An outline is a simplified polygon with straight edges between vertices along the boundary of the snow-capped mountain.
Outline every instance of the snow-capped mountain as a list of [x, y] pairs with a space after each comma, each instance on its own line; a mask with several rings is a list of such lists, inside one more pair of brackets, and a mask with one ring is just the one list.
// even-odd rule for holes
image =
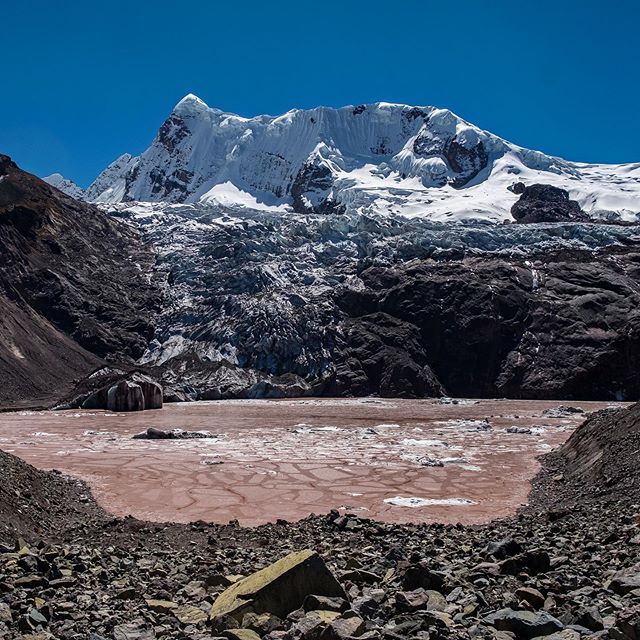
[[234, 209], [278, 209], [309, 213], [347, 212], [416, 215], [434, 220], [488, 219], [494, 221], [511, 220], [510, 209], [518, 197], [508, 189], [516, 182], [549, 184], [566, 189], [590, 216], [635, 220], [640, 210], [640, 165], [592, 165], [570, 162], [516, 146], [467, 122], [445, 109], [384, 103], [345, 107], [290, 111], [278, 117], [264, 116], [245, 118], [209, 107], [191, 93], [181, 100], [161, 127], [151, 146], [138, 157], [124, 154], [100, 174], [83, 196], [89, 201], [110, 203], [134, 201], [217, 204]]
[[43, 178], [44, 181], [68, 195], [76, 199], [82, 199], [84, 195], [84, 190], [72, 181], [66, 178], [59, 173], [55, 173]]

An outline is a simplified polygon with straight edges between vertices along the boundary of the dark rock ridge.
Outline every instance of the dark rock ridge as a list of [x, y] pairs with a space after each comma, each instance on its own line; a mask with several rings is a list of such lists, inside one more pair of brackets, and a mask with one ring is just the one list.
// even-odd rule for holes
[[388, 397], [461, 396], [588, 399], [640, 398], [640, 326], [639, 322], [640, 238], [635, 227], [575, 223], [516, 225], [439, 225], [417, 219], [345, 215], [230, 214], [209, 207], [174, 207], [151, 214], [123, 210], [120, 214], [139, 224], [144, 237], [158, 249], [160, 268], [169, 272], [168, 301], [158, 319], [156, 334], [141, 362], [164, 384], [168, 399], [376, 394]]
[[[0, 636], [39, 638], [143, 639], [328, 640], [474, 639], [517, 640], [521, 638], [636, 640], [640, 630], [640, 568], [637, 559], [640, 531], [637, 515], [640, 492], [636, 439], [640, 429], [640, 406], [600, 413], [591, 417], [558, 452], [546, 456], [531, 495], [531, 504], [514, 517], [481, 526], [382, 523], [337, 511], [291, 523], [280, 521], [248, 530], [231, 521], [228, 525], [151, 523], [111, 517], [96, 506], [83, 484], [52, 473], [40, 472], [10, 455], [0, 452]], [[627, 478], [613, 490], [596, 491], [619, 461]], [[557, 479], [558, 464], [563, 466], [566, 480]]]
[[148, 340], [153, 334], [153, 317], [159, 308], [160, 292], [152, 277], [154, 253], [143, 245], [135, 229], [106, 215], [94, 206], [77, 201], [17, 167], [7, 156], [0, 156], [0, 299], [3, 312], [0, 321], [0, 401], [3, 405], [27, 399], [32, 402], [39, 398], [48, 401], [70, 390], [73, 380], [89, 373], [105, 358], [132, 362], [144, 352]]
[[517, 222], [526, 224], [535, 223], [574, 222], [587, 222], [590, 218], [582, 210], [578, 202], [570, 199], [567, 190], [545, 184], [535, 184], [528, 186], [517, 182], [512, 188], [513, 192], [520, 194], [519, 200], [512, 206], [511, 213]]

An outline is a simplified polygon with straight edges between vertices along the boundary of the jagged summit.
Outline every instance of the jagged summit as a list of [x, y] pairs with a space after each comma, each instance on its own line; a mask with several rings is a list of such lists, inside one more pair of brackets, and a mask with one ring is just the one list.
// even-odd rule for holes
[[79, 199], [83, 198], [84, 194], [84, 190], [75, 183], [59, 173], [54, 173], [43, 178], [44, 181], [68, 195], [74, 198]]
[[324, 107], [290, 111], [278, 116], [263, 115], [247, 118], [209, 107], [196, 95], [188, 94], [177, 103], [147, 150], [137, 157], [124, 154], [102, 172], [85, 193], [86, 200], [111, 203], [135, 201], [208, 204], [236, 208], [275, 208], [303, 213], [349, 212], [418, 215], [441, 221], [477, 218], [495, 221], [510, 220], [510, 209], [518, 197], [507, 189], [516, 182], [550, 184], [566, 190], [590, 215], [633, 219], [640, 210], [640, 168], [628, 165], [590, 165], [573, 163], [520, 147], [479, 128], [446, 109], [380, 102], [338, 108]]

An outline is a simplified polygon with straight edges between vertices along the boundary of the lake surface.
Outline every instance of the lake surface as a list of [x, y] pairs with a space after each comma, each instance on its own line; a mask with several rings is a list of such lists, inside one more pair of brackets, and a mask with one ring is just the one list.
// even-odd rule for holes
[[[337, 509], [385, 521], [408, 522], [426, 521], [480, 523], [511, 513], [527, 500], [531, 479], [540, 468], [536, 458], [564, 442], [585, 417], [584, 413], [554, 418], [548, 411], [569, 403], [510, 400], [451, 401], [365, 399], [246, 400], [169, 404], [160, 410], [124, 414], [99, 411], [25, 412], [0, 414], [0, 447], [43, 469], [56, 469], [87, 480], [100, 504], [111, 512], [149, 520], [185, 522], [201, 520], [223, 523], [236, 518], [244, 525], [256, 525], [280, 518], [292, 520]], [[206, 430], [216, 438], [192, 440], [139, 440], [131, 437], [149, 427]], [[588, 412], [618, 404], [581, 402], [571, 404]], [[508, 433], [511, 427], [531, 428], [531, 433]]]

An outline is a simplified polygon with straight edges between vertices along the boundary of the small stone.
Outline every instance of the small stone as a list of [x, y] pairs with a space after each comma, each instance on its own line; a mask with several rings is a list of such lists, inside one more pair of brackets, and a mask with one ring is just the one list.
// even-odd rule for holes
[[135, 624], [121, 624], [114, 627], [113, 632], [114, 640], [155, 640], [156, 636], [154, 629]]
[[541, 592], [535, 588], [523, 587], [516, 590], [515, 595], [520, 601], [524, 601], [531, 605], [535, 609], [539, 609], [543, 607], [545, 602], [545, 598]]
[[0, 622], [7, 623], [12, 623], [12, 617], [11, 610], [8, 604], [0, 602]]
[[564, 630], [552, 633], [552, 634], [544, 636], [538, 636], [533, 640], [580, 640], [581, 635], [578, 631], [571, 629], [564, 629]]
[[597, 607], [585, 607], [578, 612], [573, 621], [573, 625], [578, 625], [594, 632], [600, 631], [604, 629], [604, 623]]
[[186, 604], [177, 607], [172, 612], [174, 616], [178, 619], [178, 621], [185, 625], [198, 625], [204, 623], [208, 618], [208, 614], [200, 608]]
[[505, 539], [490, 542], [484, 549], [485, 556], [490, 556], [498, 560], [504, 559], [522, 552], [522, 547], [518, 542], [511, 538], [503, 538]]
[[259, 634], [266, 634], [281, 628], [283, 623], [281, 619], [269, 613], [258, 614], [250, 613], [244, 616], [242, 620], [241, 627], [250, 629], [255, 631]]
[[48, 581], [42, 576], [34, 575], [30, 575], [28, 576], [22, 577], [15, 580], [14, 585], [15, 588], [30, 589], [45, 587], [48, 585]]
[[303, 608], [306, 612], [316, 610], [332, 611], [343, 612], [349, 609], [349, 603], [345, 600], [341, 598], [335, 598], [324, 596], [318, 596], [313, 594], [306, 597], [303, 603]]
[[343, 572], [340, 577], [341, 577], [342, 581], [350, 581], [360, 585], [362, 583], [367, 584], [377, 584], [383, 581], [383, 577], [372, 572], [359, 569]]
[[337, 618], [326, 627], [321, 636], [321, 640], [342, 640], [361, 635], [365, 628], [365, 624], [363, 620], [355, 615], [351, 617], [341, 617]]
[[164, 614], [169, 614], [174, 612], [174, 610], [178, 608], [178, 604], [172, 601], [152, 599], [147, 599], [145, 601], [149, 609], [157, 613]]
[[307, 640], [319, 640], [326, 627], [340, 616], [340, 612], [331, 611], [315, 610], [307, 612], [303, 617], [296, 621], [292, 628], [292, 633], [297, 637], [301, 637]]
[[429, 601], [429, 595], [424, 589], [420, 588], [413, 591], [400, 591], [396, 593], [395, 600], [397, 611], [401, 613], [409, 613], [421, 610], [426, 609]]
[[261, 640], [259, 635], [255, 631], [248, 629], [243, 629], [239, 628], [237, 629], [230, 629], [226, 630], [222, 633], [223, 637], [229, 640]]
[[28, 616], [30, 623], [35, 627], [42, 626], [46, 626], [48, 622], [46, 617], [35, 608], [31, 608], [29, 611]]

